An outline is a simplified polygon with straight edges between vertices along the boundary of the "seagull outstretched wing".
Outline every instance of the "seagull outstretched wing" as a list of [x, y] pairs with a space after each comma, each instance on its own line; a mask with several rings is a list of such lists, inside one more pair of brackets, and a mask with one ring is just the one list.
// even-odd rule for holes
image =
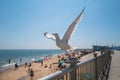
[[75, 30], [76, 26], [79, 22], [83, 14], [85, 7], [84, 7], [79, 16], [75, 19], [66, 32], [62, 40], [63, 42], [68, 43], [68, 41]]
[[54, 35], [50, 34], [47, 32], [45, 32], [44, 35], [46, 37], [53, 40], [56, 40]]

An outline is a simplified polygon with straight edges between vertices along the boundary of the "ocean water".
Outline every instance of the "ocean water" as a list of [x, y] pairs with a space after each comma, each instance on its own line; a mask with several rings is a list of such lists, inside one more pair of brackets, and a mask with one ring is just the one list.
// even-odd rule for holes
[[[61, 50], [0, 50], [0, 69], [9, 67], [14, 66], [15, 63], [20, 64], [18, 65], [23, 64], [26, 62], [31, 62], [32, 57], [39, 59], [39, 58], [44, 57], [50, 55], [55, 55], [63, 53], [63, 51]], [[20, 57], [22, 59], [22, 63], [20, 63]], [[9, 58], [10, 60], [10, 65], [8, 62]]]

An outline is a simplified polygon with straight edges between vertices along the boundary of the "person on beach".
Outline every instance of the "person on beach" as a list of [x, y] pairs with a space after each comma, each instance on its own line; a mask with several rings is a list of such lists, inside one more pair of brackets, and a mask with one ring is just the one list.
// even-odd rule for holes
[[28, 65], [29, 70], [30, 69], [31, 69], [32, 64], [30, 62]]
[[28, 72], [30, 79], [28, 80], [33, 80], [34, 75], [34, 71], [31, 69], [30, 68]]
[[16, 62], [15, 64], [15, 70], [19, 69], [18, 68], [18, 66]]
[[20, 64], [22, 64], [22, 58], [20, 58]]
[[81, 59], [81, 54], [78, 54], [77, 58], [80, 59]]
[[27, 63], [25, 63], [25, 69], [27, 67]]
[[35, 58], [33, 56], [31, 60], [33, 61], [31, 62], [35, 62]]
[[9, 58], [8, 62], [10, 65], [10, 61], [11, 61]]
[[52, 68], [52, 64], [50, 64], [49, 68], [51, 69]]
[[43, 58], [40, 58], [37, 62], [41, 64], [42, 67], [43, 65]]
[[47, 68], [48, 67], [46, 63], [44, 67], [45, 68]]
[[62, 67], [61, 66], [61, 63], [59, 59], [58, 63], [59, 61], [58, 68]]
[[63, 69], [61, 68], [66, 68], [66, 64], [64, 60], [64, 59], [63, 57], [60, 61], [59, 59], [59, 63], [58, 68]]
[[41, 66], [43, 66], [43, 58], [40, 58], [39, 62], [41, 63]]
[[56, 56], [59, 58], [61, 58], [61, 56], [59, 55]]
[[66, 64], [63, 58], [60, 63], [61, 63], [60, 69], [66, 68]]

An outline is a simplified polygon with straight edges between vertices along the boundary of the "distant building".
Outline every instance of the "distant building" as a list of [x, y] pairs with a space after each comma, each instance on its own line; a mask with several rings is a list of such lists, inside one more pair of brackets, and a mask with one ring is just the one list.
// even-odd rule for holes
[[108, 46], [103, 46], [93, 45], [93, 50], [95, 51], [106, 50], [110, 50], [110, 47]]
[[120, 46], [112, 46], [111, 49], [114, 50], [120, 50]]

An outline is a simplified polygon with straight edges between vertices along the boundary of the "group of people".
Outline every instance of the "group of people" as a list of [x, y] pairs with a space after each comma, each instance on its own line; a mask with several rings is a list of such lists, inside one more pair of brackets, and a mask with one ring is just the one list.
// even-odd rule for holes
[[62, 69], [65, 68], [66, 68], [66, 64], [65, 61], [67, 61], [63, 58], [60, 60], [59, 61], [58, 68]]
[[28, 64], [26, 63], [25, 62], [25, 67], [28, 67], [28, 72], [30, 79], [31, 80], [33, 80], [34, 74], [34, 70], [32, 68], [32, 63], [40, 63], [41, 65], [42, 66], [45, 68], [47, 69], [48, 68], [52, 69], [50, 68], [52, 68], [52, 64], [49, 65], [49, 66], [46, 64], [44, 64], [44, 67], [43, 64], [43, 62], [46, 60], [48, 60], [48, 58], [51, 59], [51, 56], [47, 56], [44, 58], [42, 57], [38, 60], [36, 60], [33, 56], [32, 59], [31, 58], [32, 62]]
[[[34, 74], [34, 69], [32, 69], [32, 64], [33, 62], [37, 63], [35, 62], [42, 64], [40, 65], [47, 69], [49, 68], [51, 71], [53, 66], [54, 67], [52, 63], [47, 64], [46, 61], [50, 60], [52, 57], [53, 56], [45, 56], [47, 57], [43, 57], [37, 60], [36, 58], [32, 57], [31, 62], [32, 63], [25, 63], [24, 66], [26, 68], [28, 68], [28, 74], [30, 78], [30, 80], [33, 80]], [[75, 54], [66, 54], [62, 55], [58, 55], [59, 65], [58, 63], [58, 68], [60, 68], [60, 70], [67, 67], [67, 65], [66, 61], [69, 60], [70, 57], [76, 57], [76, 55], [77, 55], [78, 58], [80, 58], [80, 55], [79, 55]], [[19, 69], [18, 68], [18, 64], [16, 62], [15, 64], [15, 70]], [[22, 63], [22, 59], [20, 57], [20, 63]], [[10, 63], [10, 60], [8, 60], [8, 63]], [[44, 61], [45, 61], [45, 62], [44, 63]]]
[[62, 69], [67, 67], [67, 63], [71, 63], [69, 61], [70, 58], [74, 58], [73, 57], [78, 59], [79, 60], [80, 60], [82, 56], [80, 55], [82, 54], [74, 53], [66, 53], [65, 56], [61, 55], [62, 56], [58, 55], [57, 57], [59, 58], [58, 64], [59, 62], [58, 67], [58, 68]]
[[32, 64], [30, 62], [28, 65], [28, 73], [30, 80], [33, 80], [34, 74], [34, 72], [32, 68]]
[[27, 64], [29, 63], [25, 63], [24, 66], [26, 68], [28, 68], [28, 74], [30, 79], [28, 80], [33, 80], [34, 74], [34, 72], [32, 68], [32, 63]]
[[[32, 63], [40, 63], [42, 67], [43, 65], [44, 60], [47, 60], [48, 57], [50, 59], [51, 56], [48, 56], [44, 58], [43, 57], [38, 60], [36, 60], [33, 56], [31, 60], [33, 61], [32, 62], [28, 64], [29, 63], [25, 63], [24, 67], [25, 65], [25, 68], [28, 67], [28, 72], [30, 79], [31, 80], [33, 80], [34, 74], [34, 70], [32, 68]], [[49, 65], [49, 67], [46, 63], [44, 66], [44, 68], [52, 68], [52, 64]]]
[[[17, 70], [18, 69], [18, 65], [17, 62], [14, 64], [15, 68], [14, 70]], [[11, 59], [9, 59], [7, 61], [9, 65], [11, 63]], [[20, 57], [20, 64], [22, 64], [22, 59]]]

